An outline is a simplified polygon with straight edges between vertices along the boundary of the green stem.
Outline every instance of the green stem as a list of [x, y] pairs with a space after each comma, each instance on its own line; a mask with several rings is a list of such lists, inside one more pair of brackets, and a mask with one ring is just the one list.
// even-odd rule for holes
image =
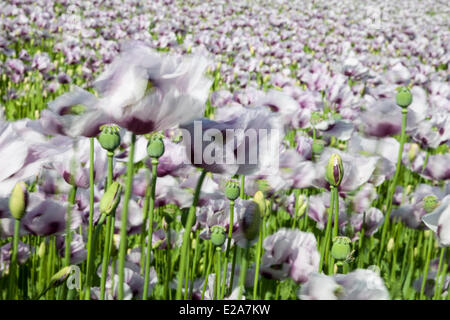
[[210, 253], [209, 257], [210, 256], [211, 257], [208, 262], [208, 265], [206, 270], [205, 281], [202, 290], [201, 300], [204, 300], [204, 297], [207, 284], [209, 276], [212, 263], [212, 253], [213, 255], [212, 248], [212, 244], [210, 240], [208, 243], [208, 250]]
[[93, 235], [91, 251], [88, 253], [90, 256], [89, 262], [87, 267], [86, 286], [85, 299], [88, 300], [90, 299], [90, 289], [91, 287], [94, 270], [95, 250], [96, 252], [98, 238], [103, 224], [106, 219], [106, 215], [105, 214], [101, 214]]
[[19, 219], [15, 219], [14, 230], [13, 241], [12, 250], [9, 269], [9, 281], [8, 296], [8, 300], [11, 300], [15, 298], [15, 291], [16, 273], [17, 265], [18, 247], [19, 237], [20, 225], [20, 221]]
[[69, 195], [67, 213], [66, 230], [65, 247], [64, 266], [70, 266], [71, 248], [72, 235], [71, 226], [71, 217], [72, 207], [75, 203], [76, 194], [77, 190], [77, 186], [73, 184]]
[[151, 185], [150, 170], [146, 170], [146, 180], [147, 186], [146, 188], [144, 201], [143, 208], [143, 222], [141, 228], [140, 240], [141, 254], [140, 260], [141, 268], [141, 275], [145, 275], [145, 251], [146, 247], [145, 242], [145, 238], [147, 234], [147, 228], [149, 205], [151, 193]]
[[247, 271], [248, 258], [248, 254], [250, 246], [250, 242], [248, 240], [247, 243], [245, 251], [243, 251], [242, 256], [241, 264], [240, 268], [239, 289], [238, 299], [236, 300], [241, 300], [245, 284], [245, 280]]
[[425, 287], [427, 280], [428, 273], [430, 261], [431, 259], [431, 253], [433, 245], [434, 240], [433, 235], [429, 234], [428, 242], [427, 251], [426, 261], [423, 274], [423, 278], [421, 286], [420, 294], [420, 298], [419, 299], [421, 300], [425, 298], [424, 291], [425, 291]]
[[131, 196], [134, 171], [134, 154], [136, 138], [136, 134], [132, 134], [130, 149], [128, 157], [127, 174], [127, 180], [125, 192], [125, 199], [124, 199], [121, 217], [120, 243], [119, 250], [119, 271], [118, 296], [119, 300], [123, 300], [124, 296], [124, 289], [125, 267], [125, 261], [127, 249], [127, 229], [128, 209], [129, 201]]
[[334, 205], [334, 186], [331, 186], [330, 203], [328, 218], [325, 233], [325, 239], [322, 240], [321, 245], [321, 254], [319, 266], [319, 272], [321, 272], [323, 268], [325, 257], [327, 256], [328, 250], [328, 244], [331, 231], [331, 223], [333, 215]]
[[261, 219], [260, 224], [260, 228], [257, 247], [256, 260], [255, 274], [254, 281], [253, 296], [253, 300], [256, 300], [257, 296], [258, 283], [260, 266], [261, 255], [262, 247], [263, 231], [263, 227], [264, 219]]
[[[152, 175], [150, 195], [149, 208], [149, 212], [146, 214], [149, 218], [149, 223], [147, 239], [147, 250], [145, 260], [144, 285], [143, 296], [143, 300], [146, 300], [148, 297], [149, 284], [150, 266], [151, 255], [152, 245], [153, 223], [154, 212], [155, 194], [157, 177], [157, 173], [158, 159], [152, 157]], [[167, 232], [170, 233], [170, 228]], [[170, 264], [168, 267], [170, 268]]]
[[[114, 213], [110, 213], [112, 214], [108, 215], [105, 230], [105, 241], [103, 250], [102, 265], [101, 281], [100, 286], [100, 299], [103, 300], [105, 299], [105, 293], [107, 273], [110, 257], [110, 240], [111, 242], [110, 233], [111, 225], [113, 218]], [[108, 151], [107, 154], [108, 163], [108, 167], [107, 182], [105, 192], [113, 182], [113, 159], [114, 153]]]
[[223, 300], [223, 298], [225, 294], [226, 278], [228, 263], [228, 261], [231, 245], [232, 232], [234, 223], [234, 200], [230, 200], [230, 216], [228, 232], [228, 236], [226, 250], [224, 261], [224, 266], [223, 271], [224, 276], [223, 278], [221, 292], [221, 297]]
[[[86, 279], [90, 278], [89, 270], [90, 260], [94, 257], [92, 256], [93, 246], [92, 247], [93, 241], [92, 242], [93, 233], [93, 225], [94, 203], [94, 138], [90, 138], [90, 158], [89, 179], [90, 201], [89, 212], [89, 216], [88, 239], [88, 247], [87, 268]], [[87, 287], [84, 299], [89, 300], [90, 298], [90, 287]], [[87, 280], [86, 282], [88, 285], [89, 281]]]
[[178, 279], [176, 297], [177, 300], [181, 300], [182, 294], [181, 294], [183, 283], [183, 278], [185, 275], [187, 267], [186, 262], [186, 257], [188, 253], [187, 250], [189, 243], [190, 239], [190, 235], [195, 215], [196, 208], [200, 193], [201, 186], [206, 175], [206, 171], [202, 169], [199, 179], [197, 183], [196, 189], [194, 194], [193, 203], [189, 211], [185, 229], [183, 236], [183, 241], [181, 251], [181, 255], [180, 268], [178, 274]]
[[379, 251], [378, 258], [378, 265], [380, 264], [381, 256], [384, 250], [385, 241], [388, 227], [389, 225], [389, 221], [392, 205], [393, 198], [395, 191], [402, 163], [402, 157], [403, 149], [406, 138], [406, 134], [407, 116], [408, 111], [405, 107], [402, 111], [402, 125], [400, 143], [398, 154], [395, 174], [390, 186], [389, 186], [385, 204], [386, 210], [385, 218], [384, 223], [382, 229], [382, 234]]
[[445, 251], [445, 247], [442, 247], [441, 249], [438, 267], [438, 270], [435, 283], [435, 291], [433, 299], [436, 300], [440, 294], [441, 288], [441, 277], [443, 273], [445, 276], [445, 269], [442, 268], [444, 257]]
[[218, 299], [220, 294], [220, 290], [221, 286], [220, 287], [221, 281], [221, 249], [220, 247], [216, 247], [216, 268], [215, 285], [214, 296], [214, 300], [216, 300]]

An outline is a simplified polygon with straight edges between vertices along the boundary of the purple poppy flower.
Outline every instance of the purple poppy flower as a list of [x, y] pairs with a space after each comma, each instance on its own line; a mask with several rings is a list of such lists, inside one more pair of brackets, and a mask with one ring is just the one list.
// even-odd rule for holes
[[99, 127], [104, 124], [111, 123], [110, 119], [101, 111], [97, 107], [98, 99], [92, 94], [76, 86], [75, 85], [74, 90], [59, 97], [55, 100], [49, 103], [49, 108], [42, 111], [40, 119], [30, 123], [30, 126], [43, 133], [53, 135], [60, 134], [75, 137], [83, 136], [90, 137], [96, 136], [100, 131]]
[[450, 246], [450, 195], [448, 195], [442, 199], [441, 204], [432, 212], [422, 217], [422, 220], [428, 228], [435, 232], [439, 242], [440, 246], [446, 247]]
[[364, 236], [370, 236], [377, 232], [378, 228], [382, 225], [384, 220], [384, 216], [382, 212], [377, 208], [371, 207], [363, 213], [358, 213], [351, 216], [350, 222], [354, 229], [355, 233], [360, 231], [364, 225]]
[[173, 56], [161, 56], [143, 43], [135, 41], [124, 43], [120, 55], [95, 82], [95, 86], [102, 97], [99, 102], [99, 107], [119, 125], [137, 134], [142, 134], [154, 131], [170, 128], [180, 123], [188, 122], [202, 115], [211, 82], [203, 76], [208, 63], [203, 57], [190, 57], [183, 59]]
[[[327, 211], [330, 206], [330, 201], [331, 193], [326, 192], [318, 195], [313, 196], [309, 197], [309, 203], [308, 216], [316, 222], [316, 227], [321, 230], [325, 229], [328, 219], [328, 213]], [[339, 197], [339, 213], [338, 222], [340, 228], [347, 223], [346, 205], [343, 199]], [[334, 224], [334, 219], [331, 223]]]
[[[11, 262], [12, 247], [11, 249], [12, 244], [11, 241], [0, 247], [0, 277], [9, 270], [10, 260]], [[34, 248], [30, 244], [26, 244], [19, 240], [18, 247], [17, 256], [17, 260], [19, 264], [24, 264], [28, 259], [33, 252], [34, 252]]]
[[426, 178], [437, 181], [442, 180], [446, 180], [450, 179], [450, 166], [448, 165], [450, 160], [450, 153], [444, 154], [438, 154], [429, 156], [429, 158], [425, 169], [421, 175]]
[[337, 274], [333, 276], [327, 276], [322, 274], [314, 273], [310, 275], [310, 279], [300, 288], [298, 296], [303, 300], [389, 300], [389, 293], [381, 277], [375, 272], [371, 270], [358, 269], [347, 274]]
[[33, 56], [32, 67], [34, 69], [35, 69], [44, 74], [51, 70], [54, 67], [49, 57], [48, 53], [44, 52], [45, 53], [37, 53]]
[[44, 136], [26, 127], [29, 120], [22, 120], [11, 123], [0, 121], [0, 161], [3, 165], [0, 175], [0, 197], [9, 197], [9, 194], [16, 183], [20, 181], [25, 181], [38, 175], [44, 163], [48, 162], [51, 157], [62, 151], [52, 145], [52, 140], [48, 141]]
[[218, 122], [203, 118], [183, 126], [183, 142], [186, 146], [187, 157], [194, 166], [203, 168], [210, 172], [230, 175], [239, 174], [250, 175], [273, 165], [273, 161], [277, 155], [275, 153], [278, 149], [281, 130], [279, 119], [275, 114], [265, 108], [257, 107], [246, 108], [242, 107], [230, 107], [217, 110]]
[[358, 213], [361, 213], [369, 209], [369, 208], [374, 200], [377, 199], [378, 195], [373, 185], [369, 183], [367, 183], [356, 193], [354, 197], [352, 202], [354, 211]]
[[423, 201], [425, 197], [433, 195], [439, 200], [444, 199], [445, 193], [440, 188], [431, 186], [426, 184], [420, 184], [416, 189], [410, 196], [407, 202], [396, 209], [392, 210], [391, 218], [399, 217], [403, 221], [411, 228], [417, 228], [421, 226], [421, 222], [426, 214]]
[[320, 255], [317, 249], [316, 239], [312, 233], [308, 233], [297, 230], [290, 230], [282, 228], [274, 234], [267, 237], [264, 241], [264, 248], [265, 252], [262, 259], [261, 272], [264, 275], [275, 279], [282, 280], [290, 276], [294, 281], [302, 283], [308, 281], [310, 274], [318, 270]]
[[[87, 257], [87, 252], [86, 245], [81, 235], [77, 233], [73, 233], [72, 238], [70, 245], [70, 264], [76, 265], [86, 261]], [[56, 246], [61, 257], [65, 257], [65, 237], [59, 235], [56, 239]]]
[[[53, 157], [52, 167], [57, 171], [66, 182], [70, 184], [74, 183], [77, 187], [85, 189], [89, 187], [89, 159], [90, 141], [87, 139], [79, 139], [78, 141], [74, 141], [68, 138], [61, 137], [61, 139], [72, 144], [72, 148], [66, 148], [66, 151]], [[96, 185], [99, 181], [103, 180], [106, 174], [107, 158], [106, 153], [97, 140], [94, 140], [94, 182]]]
[[[67, 209], [66, 205], [51, 199], [46, 199], [41, 195], [31, 194], [30, 201], [26, 214], [23, 219], [24, 228], [32, 234], [37, 235], [46, 236], [56, 234], [60, 234], [65, 231], [66, 223], [66, 217]], [[81, 216], [79, 212], [75, 210], [72, 210], [71, 228], [74, 229], [78, 227], [81, 223]]]

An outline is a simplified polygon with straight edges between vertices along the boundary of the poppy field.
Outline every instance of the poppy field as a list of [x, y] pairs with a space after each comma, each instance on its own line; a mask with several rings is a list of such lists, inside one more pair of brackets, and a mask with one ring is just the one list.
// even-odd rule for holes
[[0, 2], [0, 293], [0, 300], [447, 300], [450, 281], [450, 57], [450, 7], [445, 1], [427, 0], [416, 1], [298, 0], [287, 1], [111, 0], [8, 0]]

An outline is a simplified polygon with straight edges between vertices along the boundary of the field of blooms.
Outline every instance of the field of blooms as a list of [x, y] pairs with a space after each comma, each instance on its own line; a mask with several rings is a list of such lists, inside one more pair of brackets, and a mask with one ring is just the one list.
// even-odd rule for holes
[[446, 0], [276, 0], [147, 0], [4, 0], [0, 2], [0, 300], [79, 300], [144, 299], [245, 300], [375, 299], [436, 300], [450, 299], [450, 104], [450, 6]]

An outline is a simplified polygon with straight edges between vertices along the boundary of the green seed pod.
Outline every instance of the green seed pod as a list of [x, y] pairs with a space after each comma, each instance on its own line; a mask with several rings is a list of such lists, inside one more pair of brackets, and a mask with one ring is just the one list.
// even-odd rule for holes
[[312, 149], [312, 150], [314, 154], [318, 154], [322, 153], [323, 149], [324, 149], [325, 143], [323, 140], [316, 140], [313, 142]]
[[436, 209], [439, 205], [439, 201], [437, 197], [433, 195], [429, 195], [429, 196], [424, 197], [423, 202], [423, 206], [426, 212], [429, 213], [430, 213]]
[[333, 258], [337, 260], [346, 260], [349, 255], [351, 251], [351, 249], [350, 245], [351, 241], [349, 238], [345, 237], [337, 237], [333, 240], [333, 244], [331, 252]]
[[224, 243], [226, 239], [226, 231], [224, 227], [217, 225], [216, 225], [211, 228], [211, 241], [213, 245], [218, 246], [222, 246]]
[[108, 215], [112, 213], [117, 207], [120, 201], [122, 187], [119, 182], [113, 182], [108, 188], [101, 199], [100, 204], [100, 213], [103, 214]]
[[232, 201], [236, 200], [239, 197], [240, 193], [240, 188], [238, 182], [234, 181], [235, 180], [230, 180], [229, 182], [228, 180], [225, 186], [225, 194], [228, 199]]
[[398, 105], [403, 108], [407, 108], [412, 102], [413, 97], [410, 91], [407, 87], [401, 87], [397, 89], [396, 101], [397, 105]]
[[67, 266], [61, 269], [51, 277], [50, 281], [50, 285], [54, 287], [56, 287], [64, 283], [68, 278], [72, 270], [72, 267], [74, 266]]
[[147, 146], [147, 153], [150, 157], [154, 158], [158, 158], [161, 157], [164, 153], [165, 149], [163, 140], [161, 136], [157, 134], [158, 135], [153, 135], [150, 139]]
[[11, 195], [9, 199], [9, 207], [11, 214], [15, 219], [20, 220], [25, 214], [28, 203], [28, 196], [27, 185], [23, 182], [18, 182], [14, 187], [12, 191]]
[[259, 227], [260, 223], [261, 215], [259, 208], [259, 206], [256, 202], [252, 201], [247, 207], [245, 211], [242, 219], [240, 223], [240, 226], [243, 232], [246, 239], [250, 241], [256, 238], [259, 232]]
[[344, 173], [343, 165], [341, 157], [337, 154], [332, 154], [329, 160], [328, 164], [326, 168], [326, 174], [325, 178], [330, 184], [331, 185], [336, 187], [339, 186], [342, 180]]
[[99, 136], [98, 135], [98, 140], [103, 149], [104, 149], [110, 152], [114, 152], [115, 149], [119, 146], [121, 142], [121, 138], [119, 132], [119, 127], [115, 125], [105, 125], [101, 127], [101, 132]]

